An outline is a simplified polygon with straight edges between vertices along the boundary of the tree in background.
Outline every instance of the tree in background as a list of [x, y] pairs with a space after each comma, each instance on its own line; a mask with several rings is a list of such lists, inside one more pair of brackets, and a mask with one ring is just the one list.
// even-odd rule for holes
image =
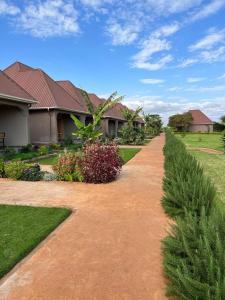
[[162, 122], [161, 117], [157, 114], [144, 114], [145, 126], [145, 131], [146, 133], [149, 137], [153, 137], [157, 135], [161, 132], [162, 128]]
[[92, 117], [92, 122], [91, 122], [87, 125], [80, 121], [77, 117], [72, 114], [71, 115], [72, 120], [73, 118], [74, 123], [78, 130], [74, 132], [73, 135], [80, 139], [84, 142], [90, 141], [91, 142], [95, 141], [100, 138], [103, 134], [100, 130], [101, 122], [103, 116], [105, 112], [106, 112], [111, 108], [118, 103], [122, 101], [123, 97], [122, 96], [118, 97], [117, 96], [117, 92], [115, 92], [105, 101], [103, 101], [96, 109], [90, 99], [89, 95], [86, 91], [82, 90], [81, 89], [81, 93], [85, 101], [89, 113]]
[[220, 119], [222, 124], [225, 125], [225, 115], [223, 115]]
[[139, 145], [144, 144], [145, 138], [145, 133], [143, 129], [135, 126], [135, 122], [141, 117], [139, 115], [143, 108], [139, 107], [134, 111], [130, 110], [127, 108], [123, 110], [123, 115], [127, 123], [126, 124], [121, 130], [120, 132], [121, 140], [122, 144], [130, 144]]
[[177, 114], [173, 115], [169, 118], [169, 122], [168, 125], [173, 128], [174, 128], [179, 131], [187, 131], [189, 125], [193, 119], [191, 113], [189, 112], [188, 112], [181, 114]]

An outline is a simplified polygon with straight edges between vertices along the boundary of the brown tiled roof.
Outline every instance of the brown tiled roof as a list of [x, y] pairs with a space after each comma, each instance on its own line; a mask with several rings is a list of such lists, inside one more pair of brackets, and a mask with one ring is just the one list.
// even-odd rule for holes
[[34, 101], [34, 98], [29, 94], [13, 80], [2, 71], [0, 71], [0, 94], [2, 94], [4, 95], [18, 98], [22, 100]]
[[193, 120], [191, 123], [191, 124], [196, 125], [200, 125], [205, 124], [210, 125], [214, 123], [200, 110], [189, 110], [190, 114], [191, 113]]
[[17, 62], [5, 69], [4, 72], [15, 81], [38, 101], [38, 103], [32, 106], [32, 109], [43, 108], [56, 108], [75, 111], [80, 112], [84, 112], [84, 109], [82, 105], [67, 92], [62, 87], [43, 71], [40, 69], [34, 69], [18, 62]]

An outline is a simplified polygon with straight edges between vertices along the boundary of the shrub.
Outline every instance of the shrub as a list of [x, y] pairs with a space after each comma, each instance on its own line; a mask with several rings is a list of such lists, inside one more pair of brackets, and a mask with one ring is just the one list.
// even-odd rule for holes
[[90, 183], [105, 183], [110, 182], [116, 179], [116, 178], [120, 172], [122, 164], [121, 160], [118, 153], [118, 148], [115, 144], [111, 144], [105, 145], [98, 143], [91, 144], [87, 144], [84, 148], [84, 156], [82, 162], [82, 169], [84, 177], [84, 181]]
[[203, 210], [200, 218], [187, 213], [184, 219], [179, 219], [175, 225], [173, 225], [169, 236], [164, 239], [162, 248], [164, 256], [164, 267], [165, 273], [170, 280], [168, 287], [168, 295], [175, 299], [187, 300], [191, 299], [206, 300], [214, 300], [225, 299], [225, 270], [224, 266], [225, 262], [225, 215], [220, 211], [216, 211], [209, 217], [206, 216]]
[[17, 180], [21, 179], [22, 176], [24, 171], [27, 167], [27, 164], [26, 164], [21, 161], [12, 161], [10, 162], [5, 164], [5, 176], [8, 178], [16, 179]]
[[3, 152], [3, 156], [5, 160], [9, 160], [13, 158], [15, 156], [16, 152], [16, 150], [14, 148], [6, 147]]
[[224, 150], [225, 153], [225, 129], [222, 133], [222, 137], [221, 138]]
[[176, 224], [172, 225], [170, 233], [162, 242], [162, 249], [164, 257], [164, 272], [169, 279], [168, 288], [168, 294], [172, 299], [187, 300], [193, 299], [200, 300], [220, 300], [225, 299], [225, 270], [224, 266], [225, 262], [225, 213], [223, 205], [220, 208], [215, 200], [215, 188], [211, 183], [204, 175], [202, 169], [197, 162], [187, 151], [183, 143], [177, 139], [169, 132], [166, 133], [166, 144], [164, 148], [165, 160], [165, 169], [164, 188], [165, 194], [162, 201], [163, 206], [168, 214], [176, 219]]
[[5, 167], [3, 159], [0, 158], [0, 178], [4, 178], [5, 176]]
[[164, 195], [162, 199], [162, 204], [167, 214], [174, 218], [179, 216], [180, 217], [184, 216], [186, 209], [194, 214], [200, 215], [203, 206], [208, 216], [216, 196], [216, 191], [214, 186], [209, 179], [204, 176], [203, 170], [198, 163], [196, 159], [187, 152], [183, 143], [176, 138], [173, 134], [169, 133], [168, 132], [166, 146], [164, 147], [165, 159], [165, 176], [163, 181]]
[[43, 175], [43, 173], [41, 171], [39, 164], [36, 164], [32, 165], [27, 165], [25, 169], [24, 169], [21, 178], [20, 176], [20, 180], [29, 181], [40, 181], [42, 179]]
[[49, 151], [47, 147], [43, 145], [39, 147], [38, 150], [39, 155], [42, 155], [40, 156], [45, 155], [49, 152]]
[[61, 147], [60, 144], [50, 144], [49, 149], [52, 150], [60, 150]]
[[82, 156], [81, 152], [65, 152], [64, 154], [60, 155], [57, 162], [53, 167], [53, 169], [56, 173], [59, 180], [68, 181], [83, 181], [83, 177], [81, 171], [81, 162]]
[[27, 153], [33, 150], [32, 144], [28, 144], [24, 146], [23, 146], [20, 151], [22, 153]]
[[43, 178], [41, 178], [45, 181], [52, 181], [57, 180], [57, 175], [54, 173], [47, 172], [43, 172]]
[[121, 129], [120, 134], [120, 143], [123, 144], [143, 145], [145, 141], [145, 137], [146, 137], [144, 129], [136, 127], [127, 127], [125, 126]]

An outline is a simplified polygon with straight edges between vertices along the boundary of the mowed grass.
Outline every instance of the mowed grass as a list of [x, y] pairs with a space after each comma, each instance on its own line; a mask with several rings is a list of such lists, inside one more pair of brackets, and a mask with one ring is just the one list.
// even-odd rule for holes
[[[136, 155], [140, 150], [141, 149], [135, 148], [120, 148], [119, 150], [119, 154], [122, 159], [124, 163], [126, 163]], [[37, 161], [37, 163], [41, 164], [42, 165], [53, 165], [57, 162], [58, 156], [53, 156], [51, 157]]]
[[126, 163], [134, 157], [141, 149], [137, 148], [120, 148], [119, 150], [119, 154], [122, 159], [125, 165], [125, 163]]
[[225, 155], [210, 154], [198, 151], [190, 151], [191, 154], [195, 156], [204, 169], [205, 174], [208, 176], [215, 185], [217, 189], [219, 198], [225, 203]]
[[64, 220], [70, 215], [71, 211], [65, 208], [54, 208], [36, 207], [24, 206], [4, 205], [0, 205], [0, 278], [14, 267], [13, 266], [23, 258], [34, 248], [53, 230]]
[[223, 149], [223, 147], [221, 139], [221, 134], [204, 134], [198, 133], [200, 134], [195, 134], [185, 133], [184, 135], [180, 134], [176, 134], [176, 137], [180, 138], [183, 141], [187, 147], [192, 148], [206, 148], [218, 150], [222, 151]]

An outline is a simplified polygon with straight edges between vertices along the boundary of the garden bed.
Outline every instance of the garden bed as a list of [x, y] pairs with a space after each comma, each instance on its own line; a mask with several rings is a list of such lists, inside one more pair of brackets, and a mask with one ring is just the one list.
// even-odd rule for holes
[[24, 206], [4, 205], [0, 205], [0, 241], [1, 239], [0, 248], [0, 277], [4, 276], [8, 272], [14, 267], [14, 265], [27, 255], [32, 250], [62, 222], [70, 215], [71, 211], [65, 208], [54, 208], [36, 207]]

